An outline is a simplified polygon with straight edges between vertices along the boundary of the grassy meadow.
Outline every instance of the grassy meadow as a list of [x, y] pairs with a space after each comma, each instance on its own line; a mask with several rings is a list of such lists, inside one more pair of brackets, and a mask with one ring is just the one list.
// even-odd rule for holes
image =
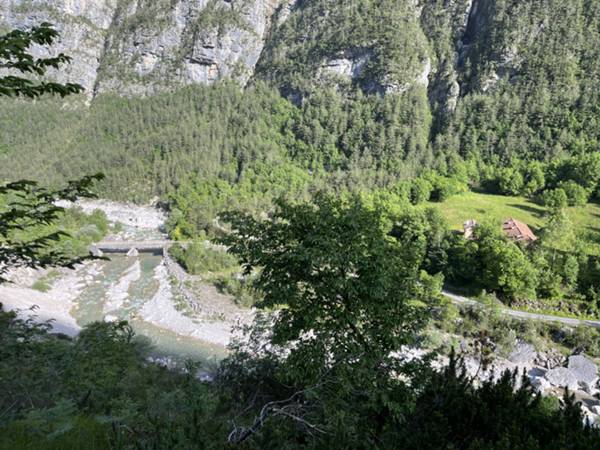
[[[513, 197], [472, 192], [468, 192], [453, 197], [442, 203], [431, 202], [426, 205], [439, 209], [446, 218], [453, 229], [462, 230], [463, 224], [467, 219], [474, 219], [479, 222], [491, 221], [499, 225], [508, 218], [513, 218], [528, 224], [534, 232], [538, 233], [545, 223], [545, 217], [546, 209], [533, 201], [522, 197]], [[576, 234], [588, 244], [590, 254], [600, 255], [600, 204], [590, 203], [583, 207], [568, 207], [568, 215], [575, 228]]]

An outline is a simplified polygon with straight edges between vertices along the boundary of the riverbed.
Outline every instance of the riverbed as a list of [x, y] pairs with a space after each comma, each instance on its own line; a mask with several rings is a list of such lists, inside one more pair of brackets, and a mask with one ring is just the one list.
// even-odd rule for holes
[[[231, 335], [231, 323], [196, 317], [187, 310], [178, 295], [163, 257], [148, 252], [133, 256], [113, 253], [108, 260], [90, 261], [73, 270], [61, 269], [61, 276], [54, 280], [49, 291], [41, 292], [32, 288], [33, 282], [44, 276], [44, 272], [29, 271], [18, 275], [13, 283], [0, 285], [0, 300], [8, 310], [21, 310], [20, 315], [28, 317], [35, 316], [38, 321], [52, 320], [54, 331], [72, 336], [76, 335], [83, 326], [95, 321], [127, 320], [134, 329], [139, 339], [146, 340], [151, 346], [151, 356], [158, 360], [176, 364], [191, 359], [201, 363], [204, 369], [209, 369], [227, 354], [226, 348]], [[165, 215], [151, 207], [133, 209], [129, 206], [111, 202], [81, 203], [86, 212], [98, 208], [104, 210], [111, 221], [119, 223], [122, 230], [106, 239], [131, 241], [166, 238], [161, 228]]]
[[[102, 320], [128, 320], [138, 335], [142, 336], [152, 344], [154, 357], [166, 357], [181, 361], [189, 358], [209, 365], [224, 356], [228, 337], [207, 335], [204, 340], [194, 336], [194, 332], [200, 333], [203, 328], [210, 328], [212, 324], [208, 323], [195, 322], [178, 309], [174, 303], [174, 296], [161, 256], [141, 253], [138, 257], [127, 257], [123, 255], [112, 255], [109, 261], [96, 262], [94, 274], [86, 280], [86, 285], [74, 301], [74, 305], [70, 312], [79, 326]], [[177, 328], [177, 319], [191, 323], [187, 329]], [[162, 317], [167, 321], [161, 322]]]

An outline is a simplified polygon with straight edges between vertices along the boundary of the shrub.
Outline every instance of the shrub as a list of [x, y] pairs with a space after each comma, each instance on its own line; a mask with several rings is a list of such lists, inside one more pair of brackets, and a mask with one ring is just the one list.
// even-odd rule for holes
[[435, 177], [434, 185], [431, 197], [433, 201], [443, 202], [453, 196], [468, 191], [467, 184], [455, 178], [449, 177]]
[[567, 198], [568, 204], [571, 206], [583, 206], [587, 204], [590, 195], [588, 191], [582, 186], [573, 181], [567, 181], [559, 183], [559, 188], [565, 191]]
[[514, 168], [504, 168], [499, 171], [497, 177], [498, 186], [501, 193], [507, 195], [519, 195], [523, 191], [524, 185], [524, 178], [520, 171]]
[[412, 203], [416, 205], [426, 202], [430, 199], [433, 187], [430, 182], [422, 178], [418, 178], [413, 181], [410, 191], [410, 198]]
[[525, 184], [522, 190], [522, 194], [526, 196], [532, 196], [536, 194], [544, 188], [546, 183], [545, 175], [543, 167], [540, 162], [530, 162], [525, 168], [524, 172]]
[[542, 193], [540, 199], [542, 204], [547, 207], [551, 209], [561, 209], [565, 208], [568, 204], [568, 198], [566, 192], [561, 188], [555, 188], [557, 189], [546, 190]]
[[218, 290], [222, 293], [233, 297], [236, 304], [245, 307], [251, 307], [257, 302], [257, 293], [252, 284], [252, 279], [246, 278], [239, 278], [220, 276], [213, 280], [213, 283]]
[[171, 256], [178, 262], [191, 274], [196, 275], [208, 272], [220, 272], [237, 268], [237, 261], [235, 257], [221, 250], [208, 247], [201, 241], [197, 240], [185, 248], [179, 245], [173, 246], [170, 251]]

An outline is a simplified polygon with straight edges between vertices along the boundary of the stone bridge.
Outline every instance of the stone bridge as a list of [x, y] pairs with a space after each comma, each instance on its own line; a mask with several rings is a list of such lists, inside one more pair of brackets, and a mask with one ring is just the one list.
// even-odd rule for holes
[[94, 255], [98, 255], [102, 253], [128, 253], [134, 249], [139, 252], [146, 253], [163, 254], [165, 249], [176, 243], [174, 241], [166, 240], [155, 240], [153, 241], [110, 241], [100, 242], [90, 246], [90, 252]]

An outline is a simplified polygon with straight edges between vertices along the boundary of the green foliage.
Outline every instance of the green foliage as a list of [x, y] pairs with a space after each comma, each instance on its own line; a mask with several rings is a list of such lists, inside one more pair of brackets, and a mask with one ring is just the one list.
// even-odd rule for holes
[[557, 189], [562, 189], [565, 193], [567, 197], [568, 205], [571, 206], [583, 206], [587, 203], [589, 198], [589, 194], [586, 189], [573, 181], [560, 182]]
[[37, 325], [17, 319], [14, 313], [7, 313], [0, 310], [0, 337], [3, 343], [0, 353], [0, 387], [4, 394], [0, 399], [0, 404], [3, 414], [0, 418], [0, 447], [15, 449], [53, 448], [57, 449], [96, 448], [158, 448], [189, 447], [221, 448], [224, 422], [215, 421], [217, 407], [215, 390], [195, 380], [193, 365], [188, 368], [193, 372], [186, 375], [148, 364], [146, 360], [148, 345], [144, 340], [135, 337], [128, 323], [97, 323], [89, 325], [74, 340], [48, 334], [49, 324]]
[[[81, 248], [104, 235], [107, 229], [106, 218], [97, 215], [89, 219], [82, 214], [74, 211], [65, 212], [64, 208], [54, 205], [59, 200], [74, 200], [79, 197], [92, 197], [90, 187], [101, 176], [93, 176], [71, 183], [63, 189], [53, 190], [39, 187], [35, 182], [21, 181], [0, 186], [0, 275], [10, 268], [21, 267], [47, 267], [53, 265], [72, 266], [83, 259], [89, 253]], [[65, 229], [76, 230], [77, 235], [72, 237]], [[92, 225], [93, 229], [81, 227], [82, 223]]]
[[465, 192], [468, 190], [465, 182], [453, 177], [434, 176], [432, 181], [433, 189], [431, 196], [431, 200], [442, 202], [447, 200], [451, 197]]
[[544, 188], [546, 183], [546, 176], [544, 171], [544, 167], [538, 162], [532, 161], [525, 167], [524, 172], [524, 182], [525, 184], [522, 191], [523, 195], [528, 197], [532, 197]]
[[[288, 192], [293, 196], [307, 197], [305, 191], [328, 186], [337, 190], [386, 186], [419, 173], [431, 158], [427, 143], [429, 117], [426, 100], [412, 95], [383, 97], [358, 95], [348, 99], [332, 90], [316, 94], [299, 107], [281, 98], [275, 90], [258, 82], [244, 91], [232, 83], [218, 83], [213, 86], [195, 86], [142, 99], [100, 95], [88, 106], [74, 104], [67, 108], [57, 102], [46, 100], [35, 105], [9, 102], [3, 102], [0, 112], [0, 176], [8, 180], [26, 176], [50, 184], [57, 184], [85, 173], [103, 172], [107, 176], [99, 191], [102, 196], [122, 200], [146, 201], [156, 195], [173, 203], [173, 209], [185, 214], [197, 204], [198, 212], [191, 214], [192, 232], [183, 224], [182, 236], [189, 236], [209, 227], [224, 203], [227, 207], [238, 205], [254, 211], [269, 209], [272, 198]], [[34, 167], [30, 162], [33, 157], [39, 162]]]
[[448, 266], [450, 278], [454, 282], [461, 280], [468, 282], [476, 281], [479, 285], [489, 291], [497, 293], [509, 301], [517, 299], [535, 299], [538, 285], [538, 276], [537, 269], [532, 265], [527, 256], [515, 243], [511, 242], [504, 236], [500, 234], [500, 230], [494, 226], [485, 224], [478, 226], [475, 230], [475, 241], [469, 241], [460, 240], [451, 248]]
[[595, 153], [598, 142], [598, 93], [596, 88], [600, 75], [598, 52], [600, 41], [598, 22], [600, 5], [597, 1], [581, 2], [565, 2], [558, 0], [545, 0], [537, 2], [491, 2], [481, 5], [462, 38], [463, 47], [459, 71], [462, 97], [440, 142], [461, 142], [454, 150], [489, 162], [500, 160], [500, 166], [509, 164], [514, 157], [546, 161], [569, 154]]
[[537, 271], [517, 245], [507, 241], [507, 239], [496, 232], [481, 226], [476, 229], [478, 241], [478, 258], [481, 263], [481, 278], [483, 285], [494, 292], [498, 292], [510, 300], [521, 298], [535, 299], [537, 284]]
[[560, 210], [566, 208], [568, 204], [568, 197], [564, 189], [560, 188], [546, 190], [542, 193], [540, 199], [543, 205], [552, 210]]
[[276, 317], [273, 326], [273, 341], [279, 345], [298, 342], [289, 358], [292, 380], [316, 381], [326, 370], [325, 360], [334, 357], [334, 365], [348, 366], [359, 353], [365, 364], [378, 364], [389, 357], [389, 351], [410, 340], [412, 332], [420, 327], [424, 320], [425, 306], [437, 297], [436, 284], [420, 273], [422, 254], [411, 242], [401, 242], [388, 236], [382, 212], [368, 208], [356, 196], [345, 200], [319, 194], [312, 203], [296, 204], [281, 202], [270, 220], [258, 221], [241, 213], [228, 213], [223, 217], [232, 226], [232, 233], [220, 239], [242, 262], [247, 272], [261, 268], [254, 285], [264, 295], [258, 306], [270, 308], [285, 306]]
[[[1, 275], [11, 268], [24, 267], [36, 268], [57, 265], [72, 267], [76, 263], [82, 260], [87, 252], [80, 249], [64, 248], [59, 244], [86, 243], [85, 237], [72, 239], [64, 230], [55, 227], [65, 209], [55, 205], [58, 200], [74, 201], [79, 197], [93, 197], [91, 188], [96, 181], [103, 179], [103, 175], [99, 174], [71, 181], [64, 188], [55, 190], [39, 187], [36, 182], [21, 180], [0, 185], [0, 282], [4, 281]], [[0, 37], [0, 67], [11, 70], [19, 74], [43, 76], [50, 67], [56, 69], [63, 64], [69, 62], [70, 58], [62, 54], [52, 58], [43, 58], [35, 59], [29, 52], [31, 47], [36, 44], [43, 47], [51, 45], [59, 35], [50, 24], [44, 23], [27, 31], [16, 30]], [[43, 81], [37, 82], [18, 76], [9, 75], [0, 78], [0, 97], [27, 97], [36, 99], [46, 94], [58, 94], [62, 97], [83, 91], [81, 86], [73, 84], [48, 83]], [[95, 217], [97, 223], [102, 223], [102, 218]], [[106, 222], [104, 217], [103, 228], [106, 233]], [[102, 236], [102, 231], [98, 228], [96, 234]]]
[[240, 177], [237, 183], [233, 184], [221, 179], [193, 177], [179, 186], [177, 190], [170, 195], [171, 213], [167, 227], [174, 239], [189, 238], [194, 238], [202, 233], [214, 234], [223, 232], [223, 226], [219, 221], [219, 213], [225, 209], [232, 208], [248, 211], [254, 214], [258, 214], [271, 208], [273, 198], [284, 196], [291, 198], [301, 198], [307, 196], [308, 187], [312, 183], [306, 171], [290, 164], [282, 164], [275, 168], [262, 164], [255, 164], [254, 168], [248, 168]]
[[255, 288], [254, 277], [250, 276], [243, 276], [220, 275], [209, 278], [210, 280], [215, 286], [221, 292], [232, 297], [237, 305], [248, 308], [255, 306], [260, 297], [260, 295]]
[[[35, 58], [30, 54], [30, 50], [35, 44], [44, 47], [51, 45], [58, 38], [58, 33], [49, 23], [43, 23], [26, 31], [16, 30], [0, 36], [0, 67], [17, 73], [43, 77], [49, 69], [57, 69], [61, 66], [70, 62], [71, 58], [61, 53], [55, 57], [47, 58]], [[0, 77], [0, 96], [37, 98], [47, 94], [56, 94], [62, 97], [72, 94], [80, 93], [84, 90], [80, 85], [71, 83], [64, 84], [41, 81], [36, 81], [16, 75], [5, 75]]]
[[522, 175], [519, 171], [512, 168], [505, 168], [498, 173], [498, 183], [500, 192], [506, 195], [519, 195], [523, 190], [525, 181]]
[[431, 198], [431, 192], [433, 188], [430, 182], [422, 178], [417, 178], [412, 182], [410, 190], [410, 194], [411, 202], [416, 205], [426, 202]]
[[[354, 81], [367, 91], [383, 90], [389, 86], [401, 86], [418, 78], [428, 54], [428, 44], [410, 3], [402, 0], [349, 0], [303, 1], [295, 8], [285, 22], [274, 28], [270, 39], [257, 69], [260, 76], [270, 81], [287, 93], [302, 93], [312, 91], [315, 75], [323, 64], [329, 60], [346, 57], [364, 60], [364, 66]], [[393, 26], [400, 23], [402, 27]]]
[[534, 396], [528, 382], [524, 381], [521, 387], [516, 388], [517, 373], [505, 373], [497, 383], [486, 381], [478, 388], [474, 386], [471, 379], [462, 370], [453, 357], [447, 368], [426, 378], [415, 401], [416, 406], [399, 435], [394, 437], [393, 445], [402, 448], [440, 448], [507, 449], [551, 448], [556, 450], [574, 445], [581, 448], [593, 448], [596, 431], [592, 427], [583, 425], [581, 412], [573, 397], [565, 396], [566, 407], [562, 408], [549, 407], [548, 402], [543, 401], [541, 395]]
[[185, 268], [188, 273], [195, 275], [218, 272], [230, 271], [238, 266], [236, 258], [223, 250], [212, 248], [204, 242], [199, 240], [196, 240], [184, 247], [178, 245], [174, 246], [170, 250], [170, 254]]

